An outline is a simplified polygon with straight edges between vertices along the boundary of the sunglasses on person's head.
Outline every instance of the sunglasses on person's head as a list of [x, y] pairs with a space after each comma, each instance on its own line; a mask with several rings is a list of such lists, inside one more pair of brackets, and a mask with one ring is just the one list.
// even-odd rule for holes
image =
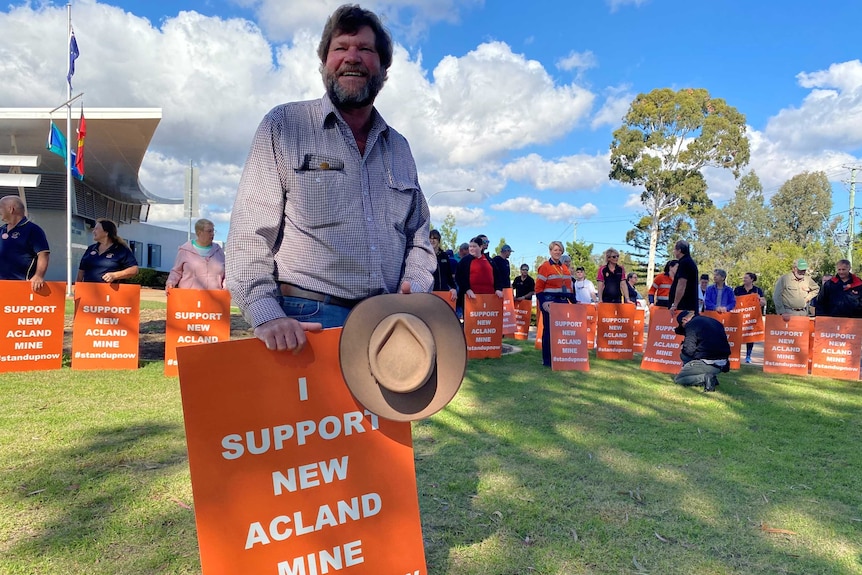
[[611, 255], [610, 254], [609, 259], [618, 259], [619, 257], [619, 255]]

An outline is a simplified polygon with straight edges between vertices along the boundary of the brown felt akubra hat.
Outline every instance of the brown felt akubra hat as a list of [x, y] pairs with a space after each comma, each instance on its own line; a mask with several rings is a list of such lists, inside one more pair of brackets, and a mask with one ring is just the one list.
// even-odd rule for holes
[[467, 361], [466, 343], [462, 327], [448, 303], [432, 293], [386, 294], [366, 299], [353, 308], [345, 321], [340, 340], [340, 365], [345, 382], [356, 400], [374, 414], [395, 421], [412, 421], [428, 417], [445, 407], [458, 391], [465, 373]]

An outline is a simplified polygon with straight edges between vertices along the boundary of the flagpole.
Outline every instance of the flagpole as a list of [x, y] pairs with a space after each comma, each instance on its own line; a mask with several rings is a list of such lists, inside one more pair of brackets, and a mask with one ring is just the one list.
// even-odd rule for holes
[[[67, 136], [66, 165], [67, 192], [66, 205], [66, 223], [67, 227], [66, 234], [67, 275], [66, 292], [67, 297], [72, 296], [72, 212], [73, 190], [71, 148], [71, 111], [72, 89], [71, 82], [67, 80], [67, 127], [66, 132]], [[71, 36], [72, 32], [71, 9], [71, 3], [67, 3], [67, 17], [68, 23], [67, 27], [66, 56], [67, 66], [71, 67]]]

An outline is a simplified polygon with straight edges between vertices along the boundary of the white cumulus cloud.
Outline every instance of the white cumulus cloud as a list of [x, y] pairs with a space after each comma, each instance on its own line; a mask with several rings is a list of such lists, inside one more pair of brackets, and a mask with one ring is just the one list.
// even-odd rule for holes
[[571, 191], [596, 189], [607, 182], [610, 167], [609, 154], [597, 156], [583, 154], [565, 157], [552, 160], [547, 160], [537, 154], [531, 154], [517, 159], [506, 165], [501, 171], [504, 176], [514, 181], [526, 183], [540, 190]]
[[494, 210], [538, 215], [552, 222], [570, 221], [574, 218], [582, 218], [592, 216], [598, 213], [598, 209], [591, 202], [579, 207], [563, 202], [556, 204], [543, 203], [534, 198], [526, 197], [518, 197], [490, 206]]

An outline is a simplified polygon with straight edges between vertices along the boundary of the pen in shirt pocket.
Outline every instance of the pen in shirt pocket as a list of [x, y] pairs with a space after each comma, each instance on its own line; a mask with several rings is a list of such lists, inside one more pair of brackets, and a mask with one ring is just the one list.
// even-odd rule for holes
[[296, 171], [342, 171], [344, 168], [344, 161], [337, 158], [310, 153], [309, 154], [305, 154], [303, 163]]

